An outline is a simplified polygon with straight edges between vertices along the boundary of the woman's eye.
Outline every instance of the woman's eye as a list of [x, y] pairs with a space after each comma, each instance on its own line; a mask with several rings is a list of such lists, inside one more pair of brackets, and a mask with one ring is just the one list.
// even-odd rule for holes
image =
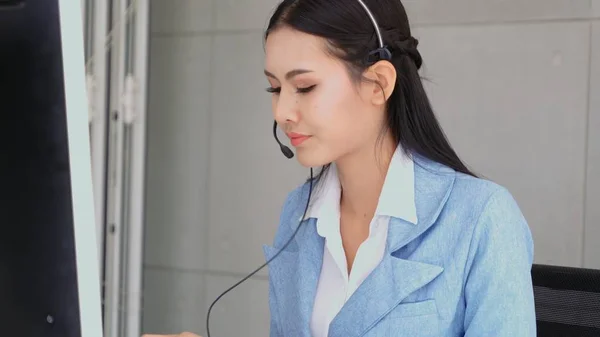
[[[297, 93], [301, 93], [301, 94], [310, 92], [311, 91], [315, 88], [316, 85], [312, 85], [312, 86], [302, 88], [298, 88], [296, 89]], [[278, 94], [281, 92], [281, 88], [280, 87], [274, 88], [276, 87], [270, 87], [266, 88], [266, 91], [273, 94]]]
[[302, 88], [297, 88], [297, 92], [300, 93], [307, 93], [313, 90], [316, 86], [317, 85], [313, 85], [308, 87]]
[[282, 88], [278, 88], [270, 87], [265, 90], [270, 93], [276, 94], [280, 93], [281, 89]]

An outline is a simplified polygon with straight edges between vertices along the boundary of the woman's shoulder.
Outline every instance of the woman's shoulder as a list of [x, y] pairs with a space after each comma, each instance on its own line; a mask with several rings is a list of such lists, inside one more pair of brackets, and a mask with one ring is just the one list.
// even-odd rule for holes
[[275, 247], [282, 245], [290, 235], [294, 232], [295, 228], [299, 225], [305, 210], [311, 188], [310, 182], [306, 182], [298, 186], [288, 193], [281, 209], [279, 222], [273, 245]]
[[[464, 216], [479, 216], [483, 211], [494, 212], [503, 212], [508, 211], [520, 215], [521, 213], [515, 199], [509, 190], [504, 186], [484, 177], [479, 177], [457, 171], [445, 165], [416, 156], [415, 161], [418, 173], [416, 179], [422, 179], [426, 182], [417, 183], [426, 194], [432, 194], [426, 190], [437, 189], [440, 194], [434, 199], [445, 199], [445, 208], [454, 210], [453, 214], [461, 214]], [[439, 184], [441, 187], [435, 187]], [[442, 196], [446, 195], [447, 199]]]
[[[421, 190], [436, 190], [443, 195], [449, 192], [446, 206], [455, 207], [465, 207], [476, 213], [481, 207], [485, 207], [488, 200], [493, 197], [508, 200], [515, 200], [507, 188], [489, 179], [460, 172], [448, 166], [418, 155], [413, 155], [413, 160], [416, 164], [415, 169], [416, 174], [414, 179], [417, 179], [416, 185], [421, 186]], [[440, 185], [441, 187], [437, 187], [434, 185]], [[419, 183], [420, 178], [423, 182]]]
[[459, 213], [467, 216], [462, 219], [471, 219], [464, 223], [471, 228], [473, 242], [488, 242], [493, 239], [497, 244], [508, 246], [521, 244], [531, 259], [533, 252], [533, 243], [531, 231], [523, 213], [516, 199], [508, 188], [493, 181], [464, 174], [457, 173], [448, 206], [455, 210], [463, 210]]
[[478, 213], [488, 212], [497, 213], [499, 212], [505, 214], [509, 211], [514, 214], [521, 215], [521, 211], [515, 198], [508, 188], [494, 181], [457, 172], [451, 195], [451, 202], [458, 207], [466, 207], [472, 211]]

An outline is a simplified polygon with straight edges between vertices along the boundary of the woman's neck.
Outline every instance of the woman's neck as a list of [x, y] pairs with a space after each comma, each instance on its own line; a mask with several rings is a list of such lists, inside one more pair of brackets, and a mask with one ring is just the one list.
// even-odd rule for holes
[[376, 153], [371, 145], [365, 149], [369, 151], [360, 151], [349, 155], [337, 161], [336, 165], [342, 191], [340, 206], [342, 211], [352, 216], [371, 218], [375, 212], [391, 159], [396, 149], [393, 140], [387, 139], [381, 144], [382, 148], [378, 148]]

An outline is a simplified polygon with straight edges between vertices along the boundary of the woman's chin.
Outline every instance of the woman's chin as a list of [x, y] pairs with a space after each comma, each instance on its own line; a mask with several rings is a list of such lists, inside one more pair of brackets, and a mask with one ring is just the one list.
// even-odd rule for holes
[[298, 148], [296, 151], [296, 156], [298, 163], [304, 167], [309, 168], [321, 167], [330, 163], [324, 156], [318, 154], [317, 152], [306, 149]]

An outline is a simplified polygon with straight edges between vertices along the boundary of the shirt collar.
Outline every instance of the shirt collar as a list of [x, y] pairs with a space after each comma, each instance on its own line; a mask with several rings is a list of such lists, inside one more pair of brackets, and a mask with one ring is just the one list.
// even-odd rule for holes
[[399, 146], [396, 150], [392, 158], [385, 180], [377, 207], [376, 214], [389, 216], [402, 219], [416, 225], [417, 219], [415, 197], [415, 180], [414, 163], [412, 159], [404, 153], [403, 149]]
[[316, 185], [313, 195], [314, 200], [309, 207], [307, 214], [307, 218], [315, 218], [321, 221], [317, 221], [317, 230], [319, 234], [324, 237], [329, 236], [331, 230], [335, 230], [339, 231], [339, 227], [328, 226], [325, 224], [334, 224], [339, 223], [340, 213], [340, 205], [341, 187], [335, 164], [331, 164], [330, 168], [325, 172], [321, 179], [320, 183]]
[[[399, 218], [414, 224], [417, 224], [417, 219], [415, 199], [415, 184], [414, 163], [412, 159], [404, 153], [402, 148], [398, 146], [391, 160], [379, 200], [375, 215]], [[313, 218], [325, 220], [317, 222], [317, 228], [322, 234], [323, 228], [319, 229], [319, 223], [324, 223], [339, 222], [341, 188], [335, 164], [332, 164], [330, 168], [324, 175], [319, 183], [313, 192], [313, 200], [307, 212], [307, 218]]]

